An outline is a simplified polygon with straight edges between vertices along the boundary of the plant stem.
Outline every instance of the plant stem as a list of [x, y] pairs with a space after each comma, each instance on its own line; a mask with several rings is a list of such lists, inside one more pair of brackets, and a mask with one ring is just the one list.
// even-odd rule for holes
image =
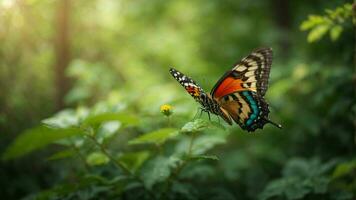
[[97, 141], [95, 137], [91, 135], [87, 135], [88, 137], [89, 138], [100, 148], [101, 152], [105, 154], [110, 160], [113, 164], [114, 162], [115, 167], [122, 171], [127, 175], [132, 175], [131, 171], [130, 170], [125, 167], [127, 166], [125, 166], [119, 162], [105, 149], [104, 145], [103, 145]]
[[85, 170], [88, 172], [90, 168], [86, 161], [85, 157], [84, 156], [80, 151], [75, 145], [73, 142], [71, 145], [72, 148], [76, 153], [79, 158], [83, 163]]
[[[114, 163], [115, 167], [124, 172], [126, 175], [131, 177], [139, 182], [144, 186], [144, 181], [139, 176], [134, 173], [133, 173], [124, 165], [115, 159], [105, 148], [103, 144], [99, 143], [93, 135], [88, 134], [87, 137], [89, 138], [100, 148], [101, 152], [105, 154], [110, 160], [110, 161]], [[144, 188], [149, 196], [154, 199], [155, 197], [155, 195], [149, 190], [144, 187]]]
[[192, 153], [192, 149], [196, 134], [194, 133], [192, 133], [191, 136], [189, 147], [187, 154], [188, 158], [190, 158]]
[[169, 191], [171, 186], [172, 180], [178, 176], [183, 168], [187, 165], [190, 160], [192, 156], [192, 151], [194, 142], [196, 135], [195, 133], [192, 133], [190, 138], [189, 145], [187, 152], [186, 158], [182, 161], [182, 163], [178, 165], [175, 169], [166, 180], [165, 185], [166, 185], [164, 190], [164, 194], [165, 194]]
[[168, 127], [171, 127], [171, 117], [169, 116], [167, 116], [168, 120], [167, 118], [168, 122]]

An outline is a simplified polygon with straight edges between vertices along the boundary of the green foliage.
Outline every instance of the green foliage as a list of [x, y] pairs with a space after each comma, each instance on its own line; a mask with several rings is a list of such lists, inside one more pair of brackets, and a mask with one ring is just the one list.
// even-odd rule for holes
[[73, 128], [55, 129], [44, 126], [38, 126], [38, 127], [28, 130], [23, 133], [18, 137], [16, 139], [7, 149], [3, 155], [3, 159], [13, 159], [18, 157], [23, 156], [34, 151], [45, 147], [50, 144], [59, 140], [71, 137], [77, 135], [83, 134], [83, 131], [77, 128]]
[[355, 160], [348, 162], [339, 164], [334, 171], [332, 177], [335, 178], [339, 178], [349, 174], [356, 170], [356, 160]]
[[352, 5], [348, 3], [342, 6], [338, 7], [334, 10], [329, 9], [325, 10], [326, 15], [309, 15], [308, 19], [303, 22], [299, 28], [303, 31], [310, 31], [307, 38], [308, 42], [315, 42], [321, 39], [325, 34], [329, 32], [330, 39], [335, 42], [340, 36], [343, 31], [343, 25], [348, 22], [351, 22], [352, 14]]
[[49, 157], [48, 160], [50, 161], [55, 160], [68, 158], [73, 156], [77, 153], [74, 150], [70, 149], [66, 150], [57, 152]]
[[156, 131], [150, 132], [133, 139], [129, 141], [129, 144], [153, 144], [160, 145], [170, 138], [175, 137], [178, 133], [176, 129], [170, 128], [163, 128], [165, 129], [160, 129]]
[[126, 168], [132, 170], [130, 171], [136, 172], [149, 157], [150, 156], [150, 152], [148, 151], [142, 151], [138, 152], [133, 152], [124, 154], [119, 157], [119, 162], [121, 162]]
[[205, 153], [216, 146], [220, 144], [222, 144], [226, 143], [226, 140], [227, 134], [208, 134], [204, 135], [201, 135], [196, 138], [192, 147], [192, 154], [195, 155], [200, 155]]
[[100, 152], [94, 152], [92, 153], [91, 153], [87, 156], [86, 161], [88, 164], [93, 166], [97, 165], [101, 165], [105, 164], [109, 162], [109, 159], [104, 153]]
[[54, 116], [53, 117], [42, 120], [42, 122], [50, 127], [57, 128], [65, 128], [78, 125], [79, 123], [79, 119], [80, 117], [79, 112], [75, 112], [74, 110], [69, 109], [61, 111]]
[[[73, 61], [69, 67], [67, 71], [68, 75], [76, 80], [74, 87], [70, 90], [66, 97], [66, 102], [71, 103], [84, 102], [89, 100], [95, 95], [104, 95], [110, 92], [110, 91], [114, 86], [115, 79], [115, 74], [110, 71], [104, 63], [91, 63], [84, 60], [78, 60]], [[100, 76], [97, 75], [100, 74]]]
[[219, 160], [217, 156], [213, 155], [202, 155], [200, 156], [192, 156], [191, 159], [204, 160], [208, 159], [209, 160]]
[[194, 133], [199, 132], [207, 128], [219, 128], [224, 130], [225, 128], [225, 127], [218, 123], [214, 122], [210, 122], [205, 120], [199, 119], [196, 120], [192, 122], [189, 122], [184, 125], [181, 130], [182, 133]]
[[283, 178], [275, 180], [268, 184], [266, 188], [261, 195], [261, 199], [270, 199], [274, 197], [285, 197], [290, 200], [295, 199], [302, 199], [308, 194], [323, 194], [327, 193], [328, 185], [331, 180], [327, 173], [334, 164], [335, 166], [335, 162], [327, 163], [323, 164], [317, 159], [306, 160], [297, 158], [289, 161], [283, 170]]
[[113, 180], [109, 180], [99, 176], [89, 175], [82, 178], [79, 182], [75, 183], [71, 183], [60, 185], [48, 190], [43, 191], [36, 195], [31, 195], [24, 199], [32, 200], [33, 199], [39, 200], [54, 199], [91, 199], [96, 198], [100, 196], [100, 198], [112, 198], [112, 196], [108, 195], [108, 192], [111, 191], [116, 194], [120, 194], [120, 189], [122, 189], [121, 183], [126, 181], [122, 178], [118, 178]]
[[149, 161], [143, 166], [141, 174], [144, 181], [144, 184], [146, 188], [151, 189], [156, 183], [163, 182], [168, 179], [171, 173], [172, 168], [176, 167], [177, 163], [178, 161], [179, 163], [179, 159], [172, 157], [157, 156]]
[[[2, 131], [0, 148], [4, 149], [0, 172], [0, 193], [3, 199], [127, 199], [131, 200], [162, 199], [172, 200], [185, 199], [327, 199], [356, 199], [354, 128], [355, 110], [353, 75], [354, 30], [351, 21], [351, 4], [345, 0], [340, 2], [324, 1], [315, 4], [305, 1], [284, 1], [277, 4], [273, 1], [235, 1], [143, 0], [70, 1], [68, 35], [70, 60], [65, 74], [70, 78], [67, 95], [59, 97], [67, 103], [56, 113], [55, 104], [58, 100], [58, 88], [66, 90], [54, 80], [60, 73], [51, 67], [62, 63], [53, 39], [61, 28], [56, 16], [62, 7], [58, 3], [67, 1], [0, 1], [0, 14], [2, 25], [0, 29], [0, 85], [0, 127]], [[169, 74], [169, 67], [173, 66], [190, 76], [207, 91], [238, 60], [260, 45], [273, 47], [274, 55], [269, 87], [266, 97], [270, 109], [269, 118], [282, 124], [285, 129], [279, 130], [269, 124], [253, 133], [244, 132], [235, 123], [232, 127], [212, 115], [210, 120], [206, 114], [193, 118], [198, 105]], [[300, 25], [300, 20], [325, 8], [335, 8], [322, 15], [311, 15]], [[308, 32], [308, 40], [300, 31], [297, 27]], [[328, 35], [333, 42], [321, 39]]]
[[342, 162], [337, 165], [333, 172], [331, 177], [333, 182], [333, 186], [338, 190], [340, 191], [339, 193], [343, 195], [342, 197], [352, 198], [353, 197], [356, 190], [356, 181], [354, 177], [355, 177], [356, 167], [356, 163], [355, 159], [350, 161]]
[[87, 117], [82, 123], [85, 127], [85, 125], [89, 125], [94, 126], [102, 123], [103, 122], [114, 121], [118, 121], [123, 124], [128, 125], [135, 125], [138, 123], [138, 119], [135, 117], [131, 115], [131, 116], [127, 114], [121, 113], [103, 113], [96, 115]]

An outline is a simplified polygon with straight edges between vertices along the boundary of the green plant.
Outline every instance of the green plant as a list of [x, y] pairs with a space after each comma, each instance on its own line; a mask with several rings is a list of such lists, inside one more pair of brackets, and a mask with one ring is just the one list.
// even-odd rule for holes
[[[3, 155], [3, 159], [13, 159], [44, 148], [51, 144], [55, 144], [62, 147], [60, 151], [56, 152], [47, 159], [52, 162], [62, 159], [68, 159], [81, 164], [75, 171], [87, 171], [83, 175], [76, 177], [76, 182], [57, 185], [53, 188], [28, 198], [33, 199], [69, 199], [74, 198], [95, 199], [104, 193], [107, 198], [128, 195], [132, 198], [146, 199], [159, 198], [166, 199], [174, 193], [181, 193], [182, 187], [180, 180], [182, 170], [193, 163], [198, 163], [204, 160], [218, 160], [217, 156], [204, 154], [216, 145], [224, 143], [226, 135], [222, 132], [217, 134], [203, 133], [210, 129], [222, 130], [224, 126], [200, 119], [187, 123], [180, 129], [169, 127], [164, 127], [145, 133], [138, 134], [141, 125], [139, 117], [121, 112], [112, 112], [109, 107], [101, 111], [96, 111], [95, 106], [91, 109], [80, 107], [75, 110], [64, 110], [54, 116], [43, 121], [43, 125], [29, 130], [20, 135], [8, 148]], [[111, 147], [111, 142], [116, 139], [122, 140], [122, 134], [128, 134], [129, 139], [120, 143], [120, 147]], [[110, 177], [104, 174], [105, 169], [110, 171]]]
[[334, 41], [338, 39], [343, 31], [343, 26], [348, 23], [352, 21], [352, 6], [349, 2], [333, 10], [327, 9], [325, 11], [326, 15], [309, 15], [307, 20], [303, 21], [299, 28], [303, 31], [309, 31], [307, 39], [308, 42], [315, 42], [319, 40], [326, 34], [329, 32], [330, 40]]
[[[316, 4], [305, 1], [223, 1], [155, 0], [145, 1], [119, 0], [68, 1], [70, 52], [72, 59], [67, 72], [72, 84], [66, 99], [66, 108], [54, 115], [54, 89], [61, 85], [54, 82], [53, 64], [62, 60], [55, 55], [53, 36], [59, 32], [55, 18], [59, 1], [7, 0], [0, 3], [1, 26], [0, 31], [0, 80], [2, 87], [0, 93], [0, 148], [5, 150], [0, 166], [0, 193], [3, 199], [189, 199], [327, 199], [355, 199], [355, 184], [354, 137], [355, 105], [352, 62], [354, 49], [353, 30], [350, 14], [350, 1], [320, 1]], [[192, 120], [196, 105], [167, 72], [171, 65], [188, 72], [206, 88], [211, 88], [213, 84], [237, 59], [258, 46], [271, 46], [275, 52], [269, 87], [266, 97], [270, 103], [270, 117], [280, 122], [285, 129], [277, 130], [267, 126], [252, 134], [245, 133], [235, 125], [227, 128], [204, 115], [198, 120]], [[305, 34], [294, 28], [296, 22], [307, 15], [339, 5], [343, 6], [305, 20], [301, 26], [305, 28]], [[313, 43], [306, 42], [304, 36], [309, 33]], [[40, 119], [53, 115], [40, 123]], [[161, 106], [167, 103], [173, 106]]]

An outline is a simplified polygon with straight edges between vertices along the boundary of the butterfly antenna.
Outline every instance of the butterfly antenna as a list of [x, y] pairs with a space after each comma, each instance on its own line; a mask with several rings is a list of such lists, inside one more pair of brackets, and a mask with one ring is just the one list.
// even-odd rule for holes
[[282, 129], [282, 125], [281, 125], [269, 120], [270, 119], [266, 119], [267, 122], [277, 127], [278, 128]]

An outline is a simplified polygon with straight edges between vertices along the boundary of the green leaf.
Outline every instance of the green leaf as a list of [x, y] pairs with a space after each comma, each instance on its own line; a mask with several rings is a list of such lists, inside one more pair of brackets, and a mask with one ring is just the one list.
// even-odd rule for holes
[[225, 129], [227, 128], [220, 123], [213, 121], [211, 121], [210, 124], [209, 128], [215, 128], [223, 130], [227, 130]]
[[314, 28], [309, 32], [308, 36], [307, 41], [311, 43], [321, 39], [327, 32], [329, 29], [330, 28], [328, 24], [321, 24], [323, 25], [319, 25]]
[[89, 154], [86, 159], [86, 162], [90, 165], [92, 166], [99, 165], [107, 164], [110, 160], [104, 153], [100, 152], [94, 152], [90, 154]]
[[313, 180], [311, 186], [316, 194], [324, 194], [326, 193], [328, 188], [328, 184], [330, 183], [330, 179], [326, 177], [318, 177], [314, 179]]
[[220, 159], [215, 155], [201, 155], [199, 156], [192, 156], [191, 159], [198, 160], [214, 160], [216, 161]]
[[313, 161], [309, 161], [305, 159], [301, 158], [292, 158], [286, 163], [282, 172], [284, 176], [288, 177], [297, 176], [302, 177], [306, 177], [310, 176], [308, 175], [311, 171], [310, 167], [316, 168], [310, 163], [314, 162], [318, 162], [319, 165], [319, 161], [317, 160]]
[[317, 25], [325, 23], [325, 19], [321, 16], [317, 15], [310, 15], [307, 20], [303, 21], [300, 27], [300, 30], [304, 31], [312, 28], [316, 26]]
[[268, 183], [268, 184], [261, 194], [259, 195], [259, 199], [262, 200], [266, 200], [272, 198], [272, 197], [281, 196], [283, 195], [284, 185], [284, 180], [279, 180], [272, 181]]
[[69, 150], [60, 151], [50, 156], [47, 160], [51, 160], [49, 161], [55, 160], [62, 159], [74, 156], [77, 153], [73, 150], [71, 149], [67, 149]]
[[83, 133], [79, 128], [75, 128], [55, 129], [43, 126], [41, 126], [28, 130], [18, 136], [12, 144], [8, 147], [3, 155], [3, 159], [11, 159], [19, 157], [27, 154], [33, 151], [38, 150], [45, 147], [49, 144], [59, 140]]
[[193, 144], [192, 153], [194, 155], [199, 155], [203, 154], [213, 148], [217, 145], [226, 143], [226, 135], [220, 134], [210, 134], [206, 135], [203, 135], [199, 137], [196, 138]]
[[77, 126], [79, 122], [79, 120], [77, 116], [75, 111], [71, 109], [68, 109], [61, 111], [54, 115], [53, 117], [42, 120], [43, 123], [51, 127], [58, 128], [66, 128], [74, 126]]
[[151, 189], [152, 188], [154, 184], [165, 181], [169, 176], [171, 172], [171, 168], [175, 167], [177, 162], [181, 161], [180, 160], [174, 157], [172, 157], [168, 158], [168, 157], [159, 156], [155, 158], [148, 161], [143, 167], [141, 171], [141, 175], [143, 179], [145, 187], [149, 189]]
[[[196, 136], [192, 145], [192, 152], [191, 152], [193, 156], [196, 156], [204, 154], [208, 151], [213, 148], [217, 145], [225, 143], [227, 134], [201, 134]], [[186, 154], [187, 153], [187, 149], [189, 149], [191, 138], [187, 136], [187, 137], [179, 141], [175, 148], [174, 154], [178, 156], [181, 156]]]
[[194, 132], [198, 132], [203, 130], [207, 128], [209, 126], [209, 122], [201, 119], [198, 119], [192, 122], [189, 122], [184, 125], [181, 130], [181, 132], [186, 133]]
[[250, 168], [252, 162], [251, 160], [257, 156], [252, 156], [248, 153], [246, 151], [242, 151], [238, 148], [237, 150], [229, 152], [225, 152], [222, 156], [221, 161], [220, 160], [219, 164], [221, 167], [221, 169], [228, 180], [233, 181], [239, 180], [244, 174], [245, 170]]
[[209, 197], [209, 199], [220, 200], [236, 200], [235, 196], [230, 192], [232, 191], [220, 186], [217, 186], [212, 188], [207, 191], [206, 192]]
[[139, 121], [137, 117], [130, 115], [122, 113], [101, 113], [103, 114], [93, 115], [95, 116], [90, 116], [83, 121], [83, 125], [92, 125], [94, 126], [100, 124], [104, 122], [113, 121], [118, 121], [126, 125], [137, 125]]
[[194, 180], [198, 182], [206, 182], [210, 180], [216, 176], [218, 169], [217, 171], [216, 166], [210, 165], [208, 165], [204, 163], [195, 163], [191, 165], [189, 165], [183, 169], [179, 176], [179, 177], [183, 179]]
[[155, 131], [144, 134], [129, 141], [129, 144], [148, 144], [152, 143], [157, 144], [162, 144], [167, 140], [178, 135], [178, 131], [176, 129], [170, 128], [165, 128]]
[[318, 158], [307, 159], [299, 158], [293, 158], [284, 166], [283, 173], [284, 177], [273, 181], [268, 184], [266, 188], [261, 195], [261, 199], [267, 199], [278, 196], [282, 198], [285, 196], [289, 199], [301, 199], [308, 194], [324, 194], [328, 192], [328, 185], [330, 181], [330, 178], [326, 177], [327, 173], [334, 165], [336, 161], [330, 161], [326, 163], [322, 164]]
[[[287, 199], [292, 200], [297, 199], [301, 199], [310, 192], [310, 189], [306, 187], [301, 184], [300, 185], [300, 180], [286, 179], [285, 187], [284, 185], [285, 192], [284, 192], [287, 197]], [[289, 181], [290, 180], [292, 181]]]
[[286, 178], [278, 179], [269, 183], [265, 189], [261, 194], [259, 198], [259, 199], [264, 200], [270, 199], [270, 198], [279, 196], [281, 197], [285, 196], [290, 200], [303, 198], [310, 190], [309, 188], [305, 187], [301, 184], [301, 180], [293, 177], [288, 177], [290, 178]]
[[150, 156], [150, 152], [146, 151], [141, 151], [139, 152], [127, 153], [123, 155], [119, 158], [119, 162], [120, 162], [128, 168], [134, 172], [138, 170], [142, 165], [149, 157]]
[[105, 140], [109, 139], [115, 135], [115, 133], [117, 133], [121, 126], [121, 123], [117, 121], [109, 121], [101, 124], [97, 131], [96, 136], [96, 137], [101, 144], [103, 140]]
[[337, 192], [336, 192], [331, 195], [331, 199], [336, 200], [354, 200], [353, 196], [354, 198], [354, 196], [352, 192], [346, 191], [339, 191]]
[[352, 16], [352, 4], [345, 4], [333, 10], [327, 9], [325, 11], [326, 15], [310, 15], [307, 20], [303, 21], [299, 29], [303, 31], [307, 30], [311, 30], [308, 35], [308, 42], [314, 42], [321, 39], [327, 32], [329, 29], [330, 39], [333, 41], [337, 40], [343, 30], [342, 25], [348, 21]]
[[192, 122], [189, 122], [184, 125], [181, 130], [182, 133], [190, 133], [199, 132], [209, 128], [217, 128], [225, 130], [225, 127], [220, 124], [216, 122], [203, 120], [204, 119], [198, 119]]
[[338, 25], [333, 26], [330, 30], [330, 37], [332, 41], [336, 41], [339, 37], [343, 30], [342, 26]]
[[[75, 197], [74, 199], [102, 199], [103, 195], [107, 194], [123, 187], [121, 183], [126, 181], [119, 178], [115, 178], [115, 180], [108, 180], [104, 177], [96, 175], [86, 175], [79, 178], [75, 183], [71, 183], [56, 185], [48, 190], [42, 191], [38, 194], [27, 197], [24, 199], [31, 200], [38, 200], [61, 199], [72, 199]], [[112, 186], [115, 184], [115, 187]]]
[[356, 160], [355, 160], [348, 162], [339, 164], [335, 169], [332, 175], [333, 180], [334, 179], [342, 177], [348, 175], [352, 176], [351, 175], [355, 170], [356, 172]]
[[200, 199], [195, 195], [197, 195], [196, 190], [196, 188], [194, 184], [186, 183], [182, 183], [175, 181], [172, 183], [172, 187], [171, 189], [173, 193], [184, 196], [185, 199], [188, 200], [196, 200]]
[[285, 166], [283, 170], [283, 175], [286, 176], [297, 176], [303, 178], [308, 178], [319, 177], [325, 174], [336, 164], [335, 161], [331, 161], [326, 163], [322, 163], [321, 164], [320, 159], [316, 158], [309, 159], [299, 158], [291, 158]]

